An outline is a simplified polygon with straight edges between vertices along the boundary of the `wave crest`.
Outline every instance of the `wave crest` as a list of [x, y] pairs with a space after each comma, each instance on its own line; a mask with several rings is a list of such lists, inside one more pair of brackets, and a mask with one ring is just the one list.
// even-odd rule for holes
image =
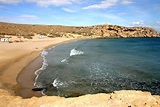
[[70, 56], [72, 56], [84, 54], [84, 52], [74, 49], [73, 48], [70, 52]]
[[59, 87], [66, 87], [68, 84], [66, 82], [62, 82], [60, 79], [56, 78], [53, 82], [52, 84], [53, 86], [58, 88]]
[[[36, 78], [35, 79], [34, 86], [37, 86], [37, 80], [39, 76], [40, 73], [47, 68], [48, 65], [46, 57], [48, 54], [49, 53], [45, 50], [43, 50], [41, 54], [41, 55], [43, 59], [42, 65], [41, 68], [40, 68], [36, 71], [35, 72]], [[53, 48], [54, 48], [54, 47], [53, 46]]]
[[66, 60], [68, 59], [64, 59], [60, 61], [63, 63], [68, 61]]

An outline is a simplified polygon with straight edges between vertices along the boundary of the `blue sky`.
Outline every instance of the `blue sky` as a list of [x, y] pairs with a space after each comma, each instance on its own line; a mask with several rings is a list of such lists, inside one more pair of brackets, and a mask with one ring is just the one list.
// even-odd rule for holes
[[87, 26], [101, 24], [105, 24], [105, 23], [124, 26], [146, 26], [151, 27], [155, 29], [160, 32], [160, 0], [0, 0], [0, 21], [3, 22], [21, 23], [28, 24], [38, 24], [57, 25], [61, 25], [82, 26]]

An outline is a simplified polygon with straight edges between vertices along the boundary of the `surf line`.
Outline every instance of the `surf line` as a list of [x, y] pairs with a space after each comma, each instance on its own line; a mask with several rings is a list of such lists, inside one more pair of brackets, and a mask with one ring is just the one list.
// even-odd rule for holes
[[[84, 52], [79, 50], [76, 50], [74, 47], [70, 52], [70, 57], [73, 56], [80, 55], [84, 54]], [[63, 63], [64, 62], [68, 62], [68, 59], [70, 58], [66, 58], [60, 61]]]

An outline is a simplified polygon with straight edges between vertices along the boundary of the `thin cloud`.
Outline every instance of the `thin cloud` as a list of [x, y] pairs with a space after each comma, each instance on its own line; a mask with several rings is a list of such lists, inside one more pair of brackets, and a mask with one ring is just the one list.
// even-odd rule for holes
[[38, 19], [38, 17], [34, 15], [30, 15], [24, 14], [25, 15], [21, 15], [20, 18], [31, 20], [36, 19]]
[[149, 27], [154, 29], [158, 32], [160, 33], [160, 27], [159, 29], [160, 23], [160, 21], [152, 22], [154, 21], [146, 21], [140, 20], [142, 21], [135, 21], [130, 24], [132, 26], [144, 26]]
[[120, 13], [117, 15], [124, 16], [122, 15], [127, 15], [129, 13], [123, 12], [121, 13]]
[[131, 25], [136, 26], [140, 26], [144, 25], [144, 21], [135, 21], [131, 23], [133, 24]]
[[130, 0], [105, 0], [101, 1], [99, 4], [95, 4], [82, 8], [85, 9], [99, 9], [108, 8], [114, 6], [118, 4], [129, 4], [134, 3]]
[[132, 4], [133, 2], [129, 0], [122, 0], [122, 2], [120, 3], [125, 4]]
[[67, 12], [74, 13], [75, 11], [68, 8], [63, 8], [61, 9]]
[[0, 4], [0, 8], [5, 8], [5, 6], [1, 6]]
[[82, 1], [80, 0], [0, 0], [0, 3], [7, 4], [16, 4], [22, 2], [26, 2], [35, 3], [40, 6], [45, 7], [52, 6], [50, 5], [57, 6], [68, 5], [77, 3], [80, 4], [81, 4]]
[[85, 7], [82, 9], [97, 9], [108, 8], [117, 4], [118, 0], [104, 0], [103, 2], [102, 0], [100, 4], [96, 4]]
[[81, 3], [80, 0], [24, 0], [27, 2], [32, 2], [37, 4], [43, 7], [47, 7], [52, 5], [55, 6], [68, 5], [76, 3]]
[[155, 11], [159, 11], [160, 9], [160, 7], [158, 6], [153, 8], [148, 7], [150, 8], [142, 8], [136, 11], [136, 13], [142, 13], [155, 10]]
[[3, 22], [15, 23], [19, 23], [26, 24], [24, 23], [29, 24], [29, 23], [32, 24], [36, 22], [36, 21], [40, 20], [40, 18], [34, 15], [29, 15], [25, 14], [23, 15], [22, 15], [14, 17], [0, 16], [0, 21]]
[[7, 4], [16, 4], [22, 1], [23, 0], [0, 0], [0, 3]]

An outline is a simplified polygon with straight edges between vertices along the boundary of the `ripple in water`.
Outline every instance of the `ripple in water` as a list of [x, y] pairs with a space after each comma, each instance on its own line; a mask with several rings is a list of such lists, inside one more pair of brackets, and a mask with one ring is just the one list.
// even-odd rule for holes
[[54, 95], [66, 97], [71, 97], [78, 96], [86, 94], [101, 93], [108, 93], [119, 90], [137, 90], [148, 91], [154, 94], [160, 95], [160, 56], [159, 58], [160, 52], [160, 38], [129, 38], [127, 39], [107, 39], [87, 40], [83, 40], [66, 44], [59, 45], [54, 48], [47, 50], [48, 54], [44, 58], [47, 62], [48, 66], [40, 72], [36, 82], [38, 86], [47, 87], [47, 89], [44, 93], [47, 95]]

